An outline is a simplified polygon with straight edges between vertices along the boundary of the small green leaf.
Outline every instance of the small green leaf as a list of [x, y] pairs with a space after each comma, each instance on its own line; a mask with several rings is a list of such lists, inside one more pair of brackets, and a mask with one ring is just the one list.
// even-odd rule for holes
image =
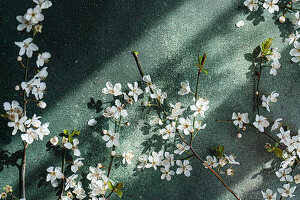
[[63, 132], [65, 135], [69, 135], [69, 133], [67, 129], [64, 129]]
[[8, 117], [8, 114], [6, 112], [5, 114], [1, 114], [1, 117], [6, 118]]
[[216, 149], [216, 156], [218, 157], [222, 157], [224, 154], [223, 155], [224, 151], [224, 146], [218, 146]]
[[115, 189], [119, 190], [123, 188], [123, 183], [118, 183], [115, 187]]
[[279, 145], [279, 143], [275, 143], [275, 147], [278, 147]]
[[268, 152], [272, 152], [274, 150], [272, 148], [268, 148], [267, 150]]
[[274, 151], [275, 155], [280, 158], [282, 158], [282, 154], [283, 154], [281, 149], [279, 147], [275, 147], [273, 151]]
[[71, 135], [71, 136], [78, 135], [81, 133], [78, 131], [75, 130], [77, 129], [73, 130], [72, 134]]
[[112, 191], [114, 189], [112, 184], [111, 181], [108, 181], [108, 186]]
[[272, 38], [268, 38], [265, 42], [262, 43], [262, 55], [268, 55], [267, 52], [269, 53], [270, 48], [272, 44], [273, 39]]
[[131, 54], [138, 55], [139, 55], [139, 52], [135, 50], [131, 52], [133, 53]]
[[115, 190], [117, 191], [113, 191], [121, 198], [122, 197], [122, 193], [124, 193], [120, 190]]
[[198, 60], [198, 64], [201, 65], [203, 57], [204, 56], [199, 56]]
[[208, 70], [206, 69], [202, 69], [202, 71], [206, 74], [208, 74]]

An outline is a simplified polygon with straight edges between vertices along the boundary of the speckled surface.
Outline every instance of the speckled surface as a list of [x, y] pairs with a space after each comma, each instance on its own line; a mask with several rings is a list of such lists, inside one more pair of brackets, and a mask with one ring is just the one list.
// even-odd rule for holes
[[[42, 122], [50, 122], [51, 135], [29, 146], [27, 163], [27, 200], [41, 199], [54, 200], [56, 191], [50, 184], [45, 182], [46, 170], [51, 165], [60, 166], [61, 159], [52, 151], [47, 151], [46, 142], [51, 137], [59, 134], [62, 130], [76, 128], [82, 133], [79, 137], [82, 154], [86, 159], [82, 174], [84, 178], [88, 172], [88, 166], [103, 162], [108, 162], [108, 152], [100, 133], [103, 128], [107, 129], [114, 126], [104, 120], [93, 128], [86, 126], [89, 118], [102, 116], [87, 107], [90, 97], [103, 101], [110, 100], [100, 92], [107, 81], [126, 83], [141, 80], [131, 50], [140, 51], [140, 59], [146, 74], [150, 74], [157, 86], [168, 93], [168, 103], [180, 101], [186, 106], [190, 104], [191, 98], [177, 96], [181, 81], [189, 80], [193, 89], [196, 82], [196, 69], [194, 65], [197, 61], [197, 57], [205, 52], [208, 56], [206, 64], [209, 74], [201, 76], [199, 94], [210, 101], [210, 108], [204, 121], [208, 126], [197, 138], [193, 145], [203, 158], [210, 153], [212, 148], [219, 144], [225, 145], [226, 154], [235, 154], [241, 165], [235, 167], [235, 176], [223, 178], [241, 198], [249, 200], [261, 199], [261, 190], [270, 189], [274, 190], [281, 185], [273, 170], [262, 170], [263, 164], [272, 159], [273, 155], [265, 151], [264, 144], [270, 140], [253, 129], [247, 130], [241, 139], [237, 139], [233, 124], [215, 122], [216, 119], [230, 119], [233, 112], [248, 112], [250, 120], [254, 121], [253, 96], [254, 80], [251, 54], [256, 47], [269, 37], [274, 38], [274, 45], [282, 55], [281, 61], [283, 68], [276, 77], [269, 75], [268, 71], [264, 71], [262, 82], [262, 90], [267, 93], [277, 91], [280, 95], [278, 103], [273, 106], [270, 113], [261, 112], [270, 119], [284, 118], [289, 124], [292, 130], [300, 129], [299, 114], [299, 79], [300, 69], [298, 64], [290, 64], [288, 53], [291, 47], [283, 43], [284, 38], [289, 31], [285, 25], [279, 25], [268, 12], [250, 14], [240, 1], [217, 0], [213, 3], [209, 0], [187, 0], [183, 1], [165, 0], [142, 1], [128, 0], [113, 1], [108, 2], [96, 0], [53, 1], [53, 6], [45, 12], [43, 33], [37, 37], [36, 44], [44, 51], [49, 51], [53, 57], [48, 65], [49, 75], [47, 81], [47, 93], [45, 100], [48, 105], [46, 109], [35, 111], [42, 116]], [[161, 172], [148, 169], [141, 172], [135, 169], [136, 161], [129, 167], [117, 166], [112, 173], [112, 179], [124, 182], [125, 186], [123, 199], [191, 199], [224, 200], [234, 198], [211, 173], [198, 160], [190, 160], [193, 167], [192, 176], [188, 178], [181, 175], [174, 176], [170, 182], [160, 180]], [[1, 89], [0, 104], [6, 101], [21, 100], [18, 93], [13, 90], [15, 85], [23, 80], [23, 71], [16, 61], [18, 49], [13, 43], [29, 37], [25, 32], [17, 32], [15, 17], [24, 13], [34, 3], [23, 0], [15, 1], [1, 0], [0, 5], [0, 61], [1, 65], [0, 82]], [[151, 150], [160, 150], [161, 144], [167, 148], [172, 145], [163, 143], [157, 129], [149, 129], [148, 122], [155, 112], [146, 111], [139, 106], [133, 106], [128, 110], [131, 127], [121, 129], [120, 147], [117, 152], [133, 149], [136, 156]], [[6, 151], [13, 153], [22, 148], [20, 136], [11, 136], [11, 129], [6, 126], [7, 121], [0, 119], [0, 187], [10, 184], [18, 189], [17, 167], [11, 165], [14, 160], [7, 160], [2, 152]], [[241, 28], [234, 27], [239, 20], [245, 20], [245, 26]], [[30, 106], [30, 113], [34, 113], [35, 106]], [[300, 190], [297, 188], [297, 196], [300, 196]], [[154, 144], [151, 149], [148, 144]], [[89, 183], [83, 180], [85, 186]]]

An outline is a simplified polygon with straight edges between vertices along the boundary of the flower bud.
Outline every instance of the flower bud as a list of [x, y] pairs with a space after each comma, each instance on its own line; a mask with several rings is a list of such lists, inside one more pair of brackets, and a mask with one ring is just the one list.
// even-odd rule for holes
[[21, 62], [22, 61], [22, 57], [20, 56], [18, 56], [17, 59], [17, 61]]
[[116, 151], [112, 151], [111, 154], [113, 156], [117, 155], [116, 154]]
[[271, 149], [272, 147], [273, 146], [269, 143], [266, 143], [265, 146], [266, 149]]
[[286, 21], [286, 17], [284, 16], [280, 16], [279, 18], [279, 22], [282, 23], [284, 23]]
[[91, 118], [88, 122], [89, 127], [90, 126], [94, 126], [97, 122], [94, 118], [92, 120]]
[[45, 108], [47, 104], [43, 101], [38, 101], [40, 102], [36, 105], [39, 107], [43, 109]]
[[103, 134], [105, 135], [109, 135], [108, 131], [107, 130], [103, 130]]
[[104, 168], [102, 164], [100, 163], [98, 163], [97, 166], [97, 168]]
[[243, 125], [242, 130], [246, 130], [246, 126], [244, 126]]
[[56, 136], [50, 139], [50, 143], [55, 146], [56, 145], [58, 144], [58, 138]]
[[18, 85], [16, 85], [15, 88], [16, 91], [20, 90], [20, 86]]
[[259, 92], [257, 91], [255, 91], [255, 95], [258, 96], [259, 94]]
[[124, 123], [126, 126], [130, 126], [130, 122], [126, 122]]
[[242, 136], [241, 132], [240, 134], [239, 132], [237, 135], [238, 138], [241, 138]]

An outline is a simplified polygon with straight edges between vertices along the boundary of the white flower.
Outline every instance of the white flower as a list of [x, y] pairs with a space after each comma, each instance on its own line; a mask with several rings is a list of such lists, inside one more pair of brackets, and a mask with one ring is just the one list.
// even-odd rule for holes
[[50, 59], [51, 55], [49, 52], [45, 52], [41, 54], [38, 54], [38, 57], [36, 63], [37, 67], [43, 66], [44, 64], [45, 63], [49, 62], [49, 57]]
[[127, 102], [127, 103], [132, 104], [133, 103], [133, 99], [130, 97], [124, 92], [123, 94], [124, 96], [124, 100], [128, 101]]
[[26, 14], [25, 15], [25, 19], [30, 21], [35, 24], [39, 22], [44, 20], [44, 16], [41, 12], [41, 8], [38, 6], [37, 5], [34, 9], [30, 8], [28, 9]]
[[34, 3], [38, 4], [38, 7], [39, 5], [41, 9], [47, 9], [52, 6], [52, 2], [49, 0], [33, 0]]
[[168, 125], [163, 129], [160, 130], [161, 135], [162, 133], [162, 138], [164, 139], [168, 139], [169, 137], [172, 138], [175, 136], [175, 128], [170, 124]]
[[122, 104], [119, 99], [116, 99], [115, 101], [115, 105], [117, 106], [112, 106], [110, 110], [110, 111], [114, 113], [114, 117], [117, 119], [121, 118], [120, 117], [120, 116], [125, 117], [128, 115], [127, 110], [124, 109], [125, 105], [126, 104]]
[[174, 106], [171, 102], [170, 105], [171, 108], [172, 106], [172, 113], [169, 117], [168, 115], [168, 119], [177, 119], [179, 115], [181, 115], [185, 109], [181, 109], [182, 104], [179, 102], [177, 102]]
[[276, 200], [277, 194], [278, 193], [273, 194], [273, 191], [269, 189], [267, 189], [266, 192], [264, 192], [262, 191], [263, 198], [266, 200]]
[[114, 116], [114, 112], [112, 111], [112, 107], [107, 107], [104, 111], [103, 116], [107, 118], [113, 117]]
[[45, 135], [49, 135], [50, 133], [49, 128], [48, 130], [49, 122], [48, 122], [46, 123], [45, 123], [41, 126], [36, 129], [36, 133], [38, 134], [40, 140], [43, 140], [43, 138]]
[[156, 98], [162, 105], [163, 103], [165, 98], [167, 98], [167, 93], [165, 92], [162, 93], [161, 89], [158, 89], [156, 92], [156, 94], [154, 93], [149, 96], [152, 98]]
[[36, 78], [40, 78], [41, 80], [45, 80], [48, 75], [47, 68], [48, 67], [43, 67], [42, 70], [41, 70], [33, 77]]
[[39, 49], [38, 46], [37, 46], [33, 43], [31, 43], [33, 39], [32, 38], [28, 38], [26, 39], [22, 42], [15, 42], [16, 45], [20, 47], [19, 55], [21, 56], [25, 54], [25, 50], [26, 52], [26, 54], [28, 58], [31, 58], [33, 53], [33, 51], [37, 51]]
[[115, 146], [119, 146], [119, 135], [118, 133], [114, 133], [114, 131], [113, 130], [109, 130], [107, 135], [104, 135], [102, 138], [103, 140], [107, 142], [106, 145], [106, 147], [111, 148], [109, 147]]
[[292, 23], [295, 25], [300, 26], [300, 15], [298, 11], [297, 14], [296, 12], [293, 16], [292, 14]]
[[17, 26], [17, 30], [20, 31], [24, 30], [26, 27], [26, 31], [29, 32], [30, 32], [30, 31], [32, 28], [33, 24], [30, 20], [26, 20], [24, 16], [17, 16], [16, 18], [18, 22], [22, 23]]
[[229, 164], [233, 164], [240, 165], [240, 163], [236, 161], [235, 160], [236, 157], [232, 155], [227, 156], [225, 153], [225, 158], [228, 160]]
[[128, 164], [131, 164], [131, 162], [134, 157], [134, 155], [131, 150], [129, 151], [125, 152], [124, 151], [122, 155], [123, 159], [122, 162], [124, 165], [127, 161]]
[[183, 131], [185, 135], [189, 135], [193, 130], [192, 124], [191, 120], [187, 117], [186, 119], [182, 118], [179, 119], [180, 125], [178, 127], [179, 130], [183, 130]]
[[101, 179], [105, 172], [106, 171], [103, 171], [98, 168], [92, 167], [90, 165], [89, 169], [91, 173], [90, 172], [87, 176], [87, 179], [93, 182], [98, 181], [96, 180]]
[[27, 119], [27, 116], [23, 116], [19, 121], [19, 116], [17, 115], [15, 115], [15, 121], [13, 122], [8, 122], [8, 126], [10, 127], [14, 127], [14, 129], [12, 133], [12, 135], [15, 135], [17, 132], [19, 130], [23, 132], [27, 131], [25, 130], [25, 126], [24, 124]]
[[287, 175], [291, 172], [292, 172], [292, 169], [291, 168], [287, 168], [287, 169], [282, 168], [280, 169], [275, 173], [278, 178], [280, 178], [280, 181], [286, 181], [291, 182], [293, 181], [293, 177], [291, 175]]
[[253, 124], [260, 132], [264, 132], [264, 128], [268, 127], [269, 126], [269, 122], [267, 120], [267, 118], [266, 118], [261, 115], [259, 116], [260, 115], [256, 115], [256, 120]]
[[294, 179], [296, 184], [300, 183], [300, 174], [299, 174], [295, 176], [294, 175]]
[[195, 129], [198, 131], [202, 129], [205, 129], [206, 125], [205, 123], [203, 126], [201, 121], [195, 121]]
[[292, 56], [294, 57], [291, 59], [292, 61], [297, 63], [298, 62], [300, 61], [300, 43], [297, 41], [295, 41], [294, 44], [294, 48], [290, 50], [289, 54]]
[[73, 192], [69, 192], [65, 195], [67, 196], [61, 196], [61, 199], [64, 200], [73, 200], [74, 196], [72, 193]]
[[161, 176], [162, 181], [164, 179], [169, 180], [167, 181], [171, 180], [171, 175], [173, 175], [176, 173], [172, 170], [171, 170], [167, 167], [163, 168], [160, 168], [160, 170], [163, 174]]
[[146, 93], [150, 92], [150, 89], [154, 90], [156, 87], [156, 86], [152, 84], [150, 75], [146, 75], [144, 76], [143, 77], [143, 81], [145, 81], [147, 85], [147, 87], [145, 89]]
[[75, 173], [79, 170], [79, 168], [83, 166], [83, 164], [82, 160], [84, 160], [84, 158], [76, 158], [78, 159], [74, 160], [74, 162], [72, 166], [71, 165], [71, 170], [74, 174]]
[[270, 103], [270, 99], [266, 97], [265, 96], [264, 94], [261, 98], [262, 103], [262, 107], [265, 107], [270, 113], [270, 108], [269, 107]]
[[66, 178], [65, 187], [65, 191], [66, 191], [70, 188], [74, 188], [77, 183], [77, 181], [75, 179], [79, 176], [76, 174], [71, 175], [70, 177]]
[[271, 67], [270, 74], [273, 74], [275, 77], [277, 74], [277, 69], [278, 71], [281, 67], [281, 64], [277, 61], [275, 61], [271, 63]]
[[108, 81], [106, 84], [106, 88], [103, 88], [102, 91], [104, 94], [114, 94], [112, 95], [117, 96], [122, 95], [121, 89], [121, 85], [122, 84], [118, 83], [113, 86], [111, 82]]
[[280, 133], [276, 135], [281, 139], [280, 142], [283, 143], [289, 139], [290, 139], [290, 130], [284, 131], [284, 128], [282, 127], [280, 127]]
[[10, 121], [14, 121], [16, 120], [16, 116], [18, 116], [18, 120], [20, 116], [21, 118], [23, 114], [23, 109], [20, 107], [18, 102], [14, 100], [13, 100], [11, 104], [8, 102], [3, 103], [4, 110], [6, 111], [8, 115], [8, 119], [12, 120]]
[[180, 155], [184, 152], [189, 150], [190, 148], [190, 146], [184, 143], [180, 144], [180, 143], [176, 145], [177, 149], [173, 152], [176, 154], [179, 154]]
[[243, 123], [247, 124], [249, 123], [248, 114], [249, 113], [245, 113], [239, 114], [241, 113], [235, 114], [237, 113], [233, 112], [232, 118], [234, 125], [239, 126], [239, 128], [242, 128], [243, 127]]
[[293, 33], [289, 35], [289, 38], [286, 38], [285, 41], [287, 43], [290, 45], [291, 44], [299, 39], [300, 35], [296, 29], [295, 34]]
[[[90, 185], [89, 186], [91, 190], [92, 188], [92, 192], [90, 194], [91, 197], [95, 197], [99, 195], [104, 195], [106, 192], [106, 188], [104, 184], [103, 180], [99, 180], [95, 181], [92, 181]], [[93, 198], [93, 199], [94, 200], [94, 199], [97, 200], [97, 198]]]
[[288, 183], [289, 184], [284, 184], [283, 187], [285, 189], [279, 188], [278, 187], [278, 192], [282, 195], [280, 196], [287, 197], [292, 197], [296, 195], [293, 195], [293, 194], [296, 188], [296, 186], [295, 186], [291, 188], [290, 189], [290, 184]]
[[241, 27], [245, 25], [245, 22], [242, 20], [240, 20], [240, 21], [236, 23], [236, 27], [240, 28]]
[[84, 189], [82, 187], [82, 183], [79, 181], [74, 187], [73, 193], [76, 194], [76, 198], [80, 200], [84, 199], [86, 196]]
[[280, 95], [274, 91], [268, 96], [268, 99], [272, 102], [277, 102], [277, 97]]
[[146, 167], [148, 159], [146, 155], [142, 155], [141, 157], [140, 155], [138, 159], [139, 163], [138, 165], [137, 168], [142, 169], [144, 169]]
[[96, 125], [97, 121], [93, 118], [89, 120], [88, 123], [89, 126], [93, 126]]
[[181, 160], [177, 160], [176, 163], [179, 167], [178, 169], [177, 167], [176, 174], [182, 174], [180, 173], [184, 172], [184, 175], [188, 177], [190, 176], [190, 171], [192, 170], [192, 166], [188, 164], [190, 163], [189, 162], [188, 160], [184, 160], [182, 164], [182, 161]]
[[35, 79], [35, 81], [31, 84], [33, 85], [32, 94], [34, 94], [36, 99], [37, 100], [42, 99], [44, 95], [44, 92], [46, 88], [46, 84], [45, 82], [41, 82], [41, 79]]
[[269, 61], [272, 60], [278, 62], [280, 61], [277, 61], [281, 58], [281, 54], [277, 51], [279, 49], [275, 48], [273, 49], [272, 50], [272, 51], [270, 55], [266, 55], [266, 57]]
[[27, 122], [23, 123], [28, 127], [32, 126], [31, 125], [37, 128], [41, 126], [41, 121], [38, 119], [42, 118], [40, 116], [36, 116], [36, 114], [34, 114], [32, 118], [25, 121]]
[[[211, 167], [212, 167], [216, 168], [218, 165], [217, 158], [215, 156], [211, 157], [212, 156], [207, 156], [206, 159], [205, 163], [209, 165]], [[204, 164], [205, 168], [208, 168], [205, 166]]]
[[283, 120], [282, 118], [278, 118], [278, 120], [277, 118], [272, 126], [271, 131], [278, 129], [281, 123], [279, 122]]
[[31, 128], [30, 128], [28, 129], [27, 129], [26, 133], [21, 135], [22, 140], [28, 142], [26, 143], [31, 144], [34, 140], [35, 139], [39, 138], [38, 137], [36, 130], [35, 130]]
[[150, 121], [149, 123], [152, 127], [153, 126], [157, 124], [162, 125], [163, 124], [162, 120], [158, 117], [154, 116]]
[[246, 5], [250, 11], [254, 11], [253, 10], [255, 11], [258, 10], [258, 0], [246, 0], [244, 3], [245, 7]]
[[169, 168], [170, 166], [174, 166], [174, 155], [169, 153], [170, 152], [165, 152], [164, 156], [165, 154], [165, 159], [162, 161], [162, 165]]
[[205, 118], [204, 112], [208, 110], [209, 108], [208, 103], [209, 105], [209, 101], [202, 98], [200, 98], [196, 103], [195, 105], [191, 105], [190, 108], [193, 112], [194, 111], [196, 112], [193, 114], [195, 117], [199, 115], [199, 113], [201, 117], [204, 118]]
[[139, 88], [138, 87], [138, 83], [136, 82], [134, 82], [134, 87], [132, 84], [128, 83], [128, 87], [132, 90], [128, 93], [129, 96], [133, 96], [133, 97], [136, 103], [138, 99], [138, 96], [143, 93], [143, 91]]
[[59, 141], [58, 142], [58, 137], [56, 136], [50, 139], [50, 143], [55, 146], [57, 145]]
[[58, 185], [58, 183], [56, 179], [62, 179], [63, 177], [63, 173], [62, 175], [61, 169], [60, 167], [56, 167], [54, 170], [54, 166], [53, 168], [52, 166], [48, 168], [47, 171], [50, 174], [47, 174], [47, 175], [46, 181], [49, 182], [50, 180], [53, 187], [57, 187]]
[[150, 154], [148, 159], [150, 163], [147, 163], [145, 167], [147, 168], [151, 168], [152, 167], [156, 170], [157, 170], [157, 166], [161, 166], [161, 158], [158, 153], [154, 152], [152, 152], [152, 157]]
[[228, 168], [230, 169], [227, 169], [225, 173], [230, 176], [233, 176], [234, 174], [234, 170], [232, 168]]
[[76, 156], [80, 156], [81, 155], [80, 151], [77, 146], [79, 144], [79, 140], [77, 139], [73, 139], [73, 144], [72, 144], [69, 142], [64, 144], [64, 146], [68, 149], [70, 149], [74, 151], [74, 155]]
[[185, 82], [181, 82], [181, 88], [179, 92], [177, 93], [180, 95], [185, 95], [190, 93], [191, 91], [189, 84], [190, 83], [186, 80]]
[[220, 159], [219, 157], [219, 161], [218, 164], [222, 167], [224, 167], [227, 163], [227, 161], [225, 157], [221, 157]]
[[275, 11], [279, 11], [279, 6], [274, 4], [278, 3], [279, 0], [265, 0], [264, 4], [263, 5], [263, 6], [266, 10], [267, 8], [270, 13], [274, 13]]

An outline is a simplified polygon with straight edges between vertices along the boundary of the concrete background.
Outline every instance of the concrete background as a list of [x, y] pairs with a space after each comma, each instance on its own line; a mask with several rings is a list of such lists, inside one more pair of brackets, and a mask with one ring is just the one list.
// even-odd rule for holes
[[[104, 1], [96, 0], [59, 1], [53, 0], [53, 6], [44, 12], [43, 33], [37, 36], [36, 43], [42, 51], [49, 51], [53, 57], [48, 65], [47, 92], [45, 99], [48, 105], [45, 110], [38, 110], [33, 106], [29, 107], [29, 113], [42, 115], [42, 122], [50, 122], [50, 135], [28, 147], [27, 162], [27, 199], [55, 199], [57, 190], [45, 181], [48, 166], [61, 166], [60, 154], [47, 150], [46, 143], [52, 137], [61, 133], [63, 129], [77, 129], [82, 132], [79, 138], [82, 156], [86, 158], [82, 172], [84, 178], [88, 172], [88, 166], [93, 166], [99, 162], [109, 163], [108, 150], [100, 135], [100, 131], [114, 126], [103, 119], [93, 128], [86, 126], [89, 118], [102, 116], [87, 107], [90, 97], [103, 101], [110, 100], [100, 92], [107, 81], [120, 82], [125, 87], [126, 82], [142, 81], [131, 53], [132, 49], [139, 51], [142, 65], [146, 74], [150, 74], [157, 86], [168, 93], [168, 103], [180, 101], [186, 106], [191, 103], [191, 98], [177, 96], [181, 81], [188, 80], [193, 88], [196, 83], [196, 69], [194, 65], [199, 55], [207, 53], [206, 66], [210, 74], [201, 76], [199, 94], [210, 101], [210, 108], [204, 121], [208, 126], [196, 139], [193, 146], [203, 158], [210, 154], [213, 148], [219, 144], [224, 145], [227, 154], [235, 154], [241, 166], [234, 166], [235, 173], [233, 177], [221, 176], [242, 199], [262, 199], [261, 190], [272, 189], [273, 191], [282, 186], [275, 174], [275, 169], [263, 170], [262, 165], [275, 157], [264, 149], [265, 142], [272, 142], [256, 130], [248, 129], [239, 140], [236, 136], [236, 129], [232, 124], [215, 122], [216, 119], [230, 119], [233, 112], [248, 112], [251, 122], [255, 116], [253, 93], [255, 82], [253, 59], [251, 55], [254, 49], [269, 37], [274, 39], [273, 46], [278, 48], [282, 56], [280, 60], [283, 67], [276, 77], [269, 75], [269, 71], [264, 71], [262, 82], [262, 91], [266, 93], [277, 91], [280, 95], [278, 103], [271, 107], [271, 113], [261, 112], [271, 120], [283, 117], [294, 132], [300, 128], [299, 115], [299, 64], [291, 64], [289, 53], [291, 47], [284, 43], [284, 38], [293, 31], [288, 24], [277, 24], [276, 17], [263, 10], [251, 14], [243, 5], [243, 1], [209, 0], [187, 0], [183, 1], [167, 0], [138, 1], [134, 0]], [[160, 180], [161, 173], [148, 168], [142, 172], [136, 171], [136, 159], [132, 166], [125, 167], [117, 165], [112, 174], [113, 179], [123, 182], [125, 186], [123, 199], [195, 199], [222, 200], [234, 198], [211, 173], [198, 160], [192, 159], [191, 163], [193, 167], [192, 176], [188, 178], [182, 175], [173, 176], [170, 182]], [[14, 91], [14, 86], [23, 80], [23, 71], [15, 60], [19, 50], [13, 43], [30, 37], [27, 33], [15, 30], [18, 24], [14, 17], [24, 14], [29, 7], [35, 4], [28, 0], [11, 1], [3, 0], [0, 3], [0, 42], [1, 84], [0, 103], [15, 100], [21, 101], [19, 94]], [[140, 105], [130, 108], [128, 120], [133, 125], [123, 129], [120, 140], [121, 146], [117, 151], [134, 150], [136, 157], [153, 150], [159, 151], [162, 145], [167, 149], [172, 149], [170, 143], [163, 143], [158, 129], [151, 129], [147, 124], [154, 112], [144, 110]], [[12, 136], [5, 119], [0, 119], [0, 186], [11, 185], [18, 191], [18, 170], [14, 163], [21, 163], [17, 153], [10, 157], [7, 152], [14, 153], [22, 148], [20, 136]], [[241, 28], [235, 27], [235, 23], [243, 19], [246, 24]], [[85, 178], [84, 185], [89, 185]], [[295, 195], [300, 195], [298, 188]]]

